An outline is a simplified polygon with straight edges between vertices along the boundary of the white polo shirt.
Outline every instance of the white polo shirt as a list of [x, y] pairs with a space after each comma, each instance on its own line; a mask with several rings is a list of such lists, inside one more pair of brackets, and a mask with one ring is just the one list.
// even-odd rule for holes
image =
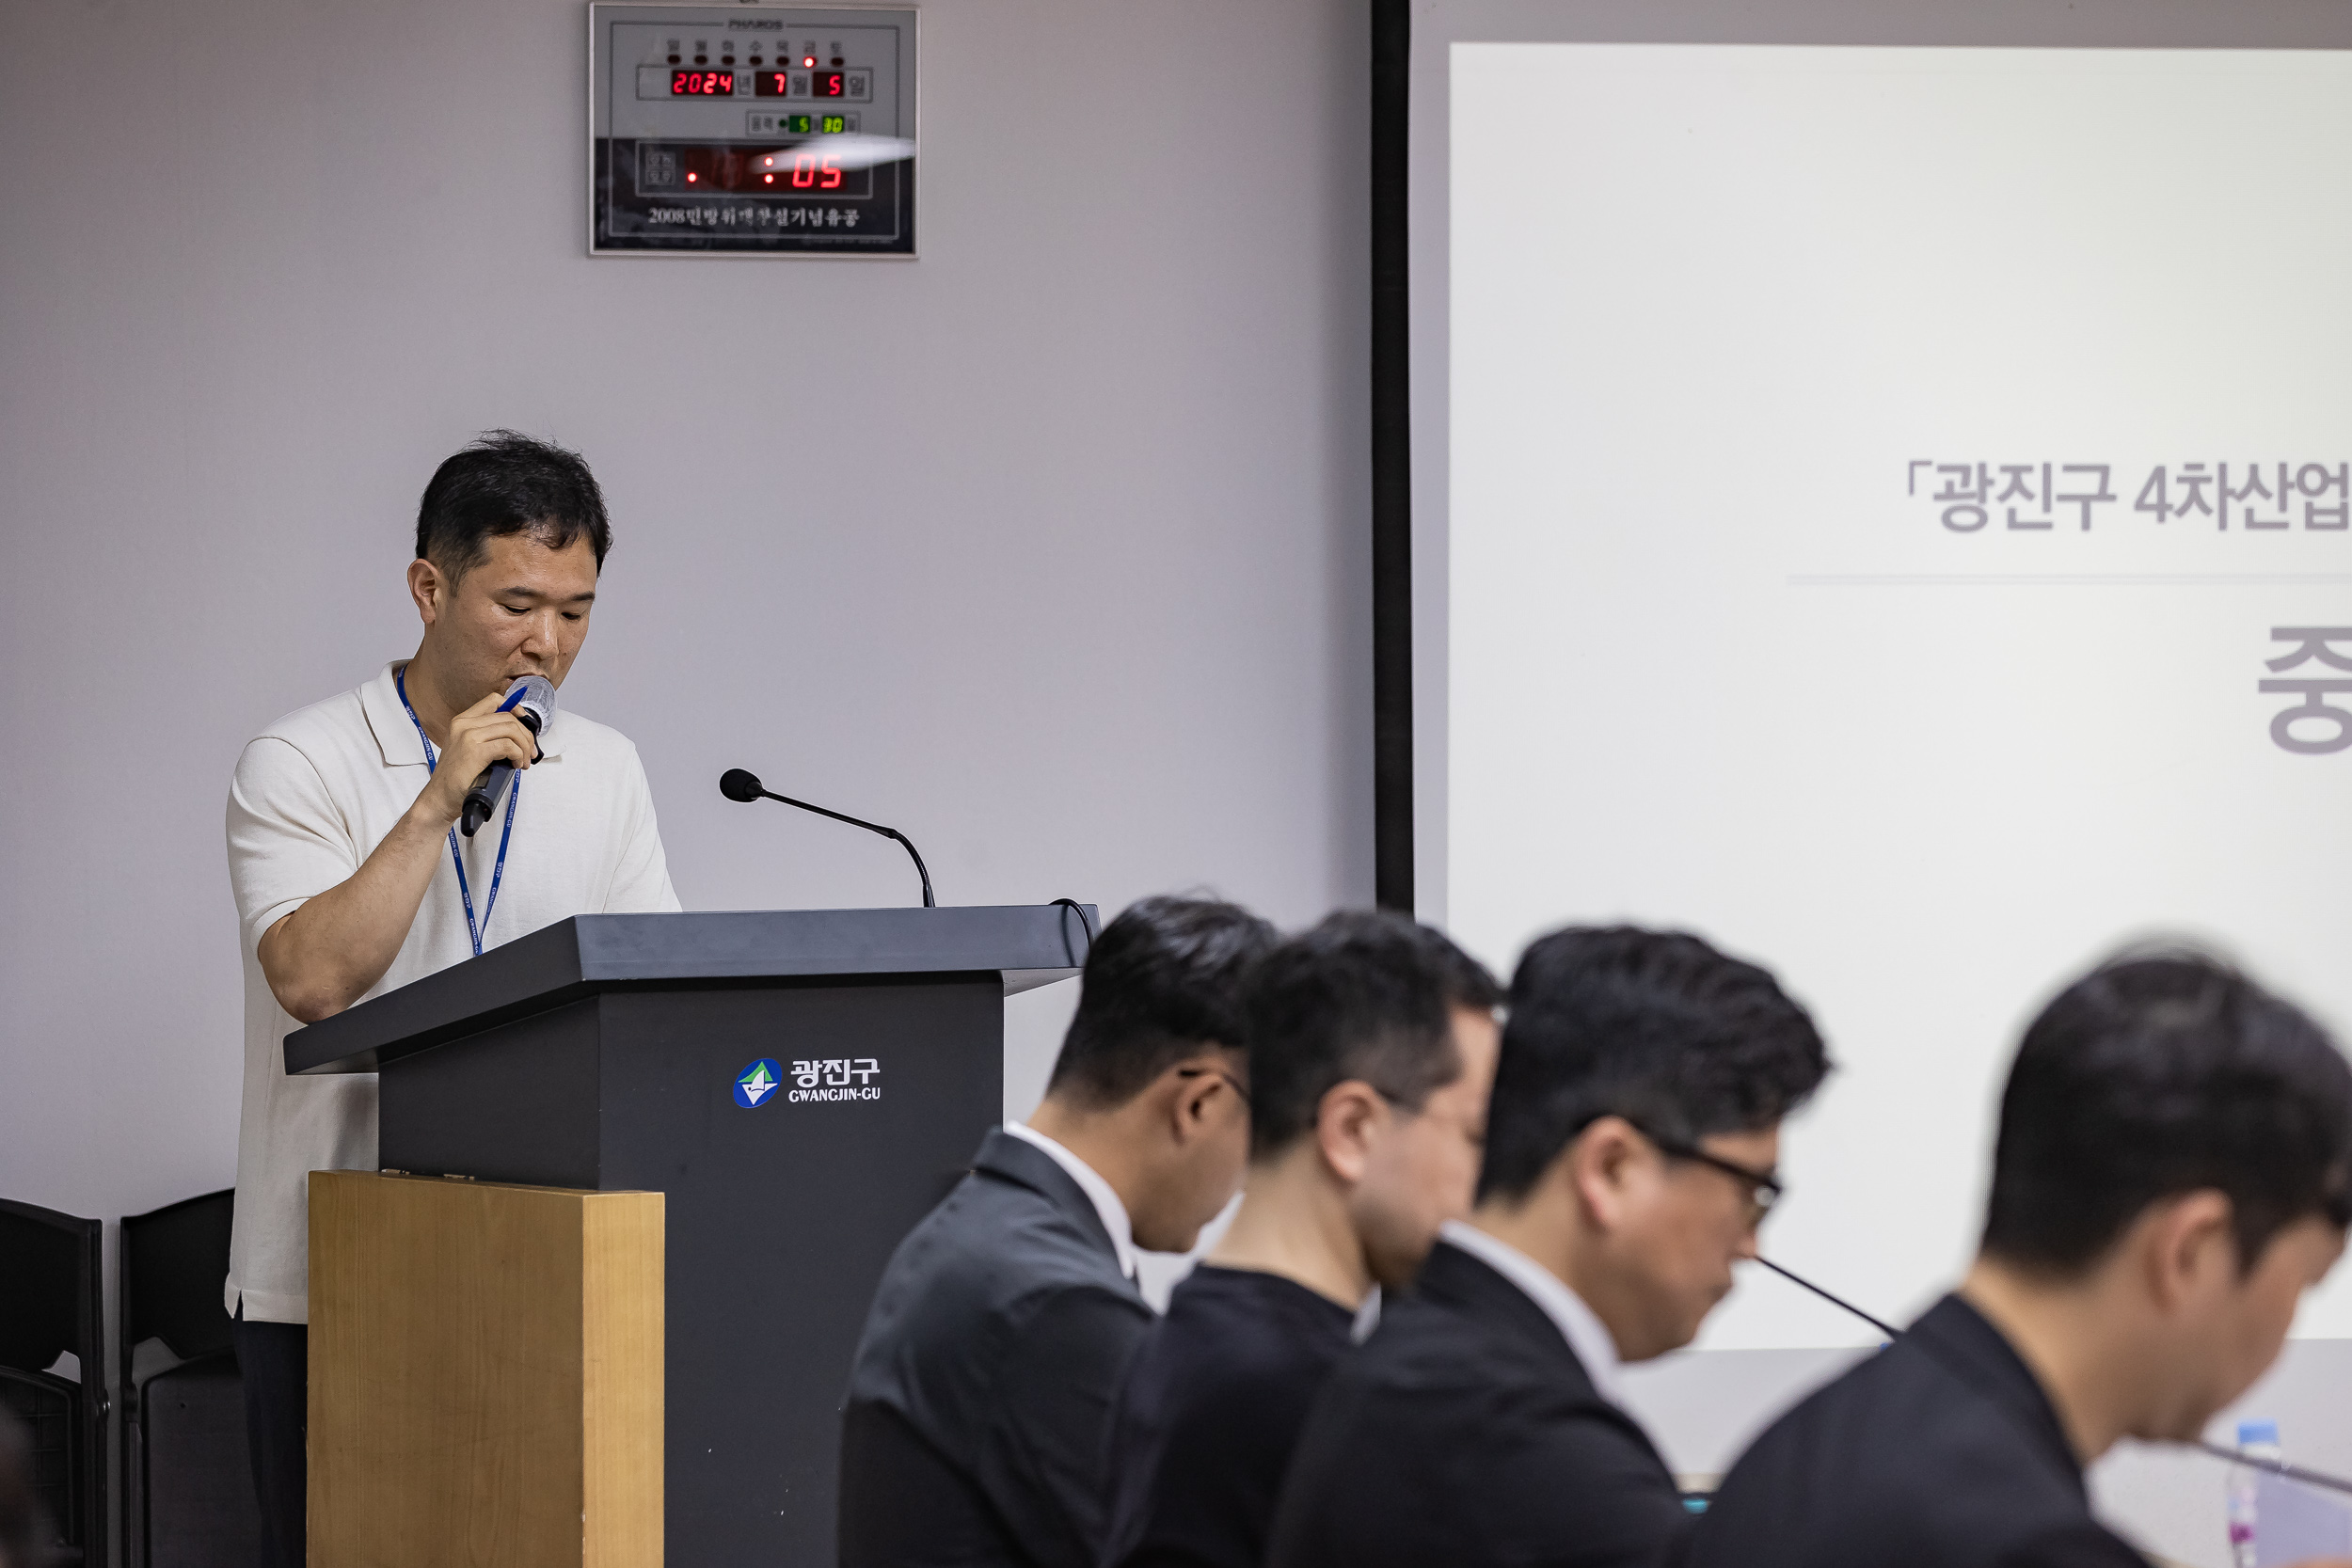
[[[234, 1226], [225, 1306], [250, 1320], [307, 1323], [307, 1176], [311, 1170], [376, 1168], [376, 1082], [373, 1075], [288, 1076], [281, 1043], [299, 1023], [279, 1006], [258, 963], [258, 941], [272, 925], [310, 897], [347, 880], [413, 803], [429, 778], [421, 738], [395, 689], [393, 663], [364, 686], [279, 719], [246, 744], [236, 768], [227, 809], [228, 862], [240, 921], [245, 986], [246, 1048]], [[482, 939], [485, 950], [579, 913], [677, 911], [643, 767], [632, 744], [617, 732], [561, 709], [539, 740], [544, 759], [516, 778], [516, 812], [502, 881]], [[457, 878], [446, 845], [405, 941], [388, 971], [361, 1000], [374, 997], [473, 956]], [[460, 837], [478, 921], [482, 918], [505, 816], [503, 808], [469, 841]]]

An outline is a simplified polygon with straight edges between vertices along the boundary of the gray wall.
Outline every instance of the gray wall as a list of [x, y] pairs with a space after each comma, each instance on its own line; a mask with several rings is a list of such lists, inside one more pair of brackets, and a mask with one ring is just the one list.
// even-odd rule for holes
[[[564, 700], [632, 736], [646, 760], [678, 891], [689, 908], [864, 905], [911, 900], [914, 876], [895, 846], [782, 809], [728, 804], [714, 790], [724, 767], [910, 831], [948, 902], [1099, 900], [1205, 884], [1292, 923], [1371, 895], [1364, 199], [1367, 31], [1354, 0], [1202, 0], [1157, 8], [1057, 0], [941, 0], [923, 10], [920, 261], [595, 261], [583, 256], [584, 6], [577, 0], [404, 0], [400, 5], [97, 0], [0, 8], [0, 141], [11, 149], [8, 215], [0, 222], [0, 1195], [111, 1220], [232, 1181], [241, 1040], [237, 942], [222, 849], [222, 801], [242, 741], [276, 715], [359, 683], [417, 639], [402, 582], [417, 496], [435, 464], [482, 427], [509, 425], [577, 445], [604, 480], [618, 531], [591, 636]], [[1069, 1004], [1067, 985], [1011, 1005], [1008, 1101], [1033, 1101]], [[531, 875], [526, 817], [508, 875]]]

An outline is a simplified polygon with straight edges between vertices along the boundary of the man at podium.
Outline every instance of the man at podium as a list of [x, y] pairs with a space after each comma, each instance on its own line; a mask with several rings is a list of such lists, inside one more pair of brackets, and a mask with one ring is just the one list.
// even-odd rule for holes
[[[416, 654], [358, 687], [278, 720], [246, 744], [235, 770], [226, 816], [230, 870], [241, 925], [246, 1022], [235, 1224], [226, 1294], [246, 1388], [249, 1443], [272, 1568], [296, 1568], [304, 1561], [308, 1172], [376, 1166], [376, 1080], [366, 1075], [287, 1076], [281, 1042], [291, 1031], [576, 913], [676, 911], [644, 768], [626, 736], [550, 704], [536, 734], [501, 705], [516, 682], [533, 674], [559, 688], [582, 644], [611, 531], [599, 487], [578, 454], [501, 430], [442, 463], [423, 493], [406, 582], [424, 627]], [[469, 837], [457, 832], [470, 786], [501, 761], [515, 769], [497, 807]]]

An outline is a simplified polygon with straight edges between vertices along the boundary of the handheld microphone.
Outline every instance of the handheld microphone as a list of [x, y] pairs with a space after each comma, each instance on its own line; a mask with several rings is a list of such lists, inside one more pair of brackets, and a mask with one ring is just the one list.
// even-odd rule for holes
[[746, 803], [763, 798], [866, 830], [898, 842], [909, 853], [921, 879], [924, 908], [936, 907], [930, 879], [921, 856], [910, 840], [897, 830], [766, 790], [757, 776], [742, 768], [730, 768], [720, 779], [720, 792], [730, 800]]
[[[2201, 1440], [2190, 1439], [2183, 1445], [2233, 1464], [2242, 1465], [2317, 1488], [2352, 1495], [2352, 1481]], [[1866, 1323], [1891, 1339], [1902, 1338], [1902, 1332], [1836, 1294], [1760, 1255], [1754, 1259], [1766, 1268]]]
[[[497, 711], [515, 712], [524, 726], [537, 737], [558, 710], [554, 685], [544, 676], [534, 673], [519, 677], [511, 685]], [[474, 781], [465, 799], [459, 826], [463, 834], [469, 839], [493, 814], [509, 786], [516, 769], [512, 764], [500, 760]], [[534, 737], [534, 763], [541, 755]]]

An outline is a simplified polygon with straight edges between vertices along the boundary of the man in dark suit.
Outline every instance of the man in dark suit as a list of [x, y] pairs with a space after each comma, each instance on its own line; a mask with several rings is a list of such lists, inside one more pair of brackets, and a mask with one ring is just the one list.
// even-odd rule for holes
[[1699, 1568], [2146, 1568], [2139, 1554], [2093, 1520], [2081, 1471], [2120, 1438], [2189, 1441], [2276, 1357], [2303, 1291], [2319, 1281], [2341, 1252], [2352, 1204], [2352, 1070], [2322, 1031], [2295, 1008], [2214, 960], [2181, 952], [2117, 959], [2065, 990], [2026, 1031], [2004, 1093], [1982, 1250], [1965, 1280], [1893, 1343], [1784, 1415], [1734, 1466], [1698, 1529], [1692, 1558]]
[[1665, 1562], [1686, 1543], [1689, 1518], [1666, 1465], [1615, 1396], [1618, 1367], [1686, 1344], [1731, 1285], [1734, 1261], [1754, 1255], [1756, 1225], [1777, 1193], [1778, 1121], [1818, 1086], [1828, 1067], [1820, 1034], [1768, 974], [1688, 936], [1621, 927], [1554, 932], [1527, 950], [1512, 984], [1476, 1207], [1469, 1223], [1445, 1226], [1412, 1294], [1390, 1307], [1372, 1339], [1326, 1381], [1290, 1462], [1267, 1558], [1273, 1568], [1643, 1568]]
[[1111, 1443], [1113, 1515], [1104, 1560], [1108, 1568], [1258, 1568], [1291, 1448], [1320, 1385], [1350, 1344], [1356, 1318], [1375, 1286], [1407, 1284], [1447, 1220], [1470, 1209], [1497, 1051], [1498, 987], [1486, 970], [1438, 932], [1397, 914], [1343, 911], [1282, 943], [1258, 964], [1246, 996], [1252, 1080], [1251, 1158], [1237, 1215], [1211, 1256], [1180, 1285], [1127, 1379]]
[[1134, 1285], [1136, 1249], [1184, 1252], [1235, 1191], [1246, 1157], [1248, 1061], [1239, 994], [1248, 968], [1276, 939], [1268, 924], [1228, 903], [1157, 897], [1136, 903], [1103, 931], [1085, 963], [1079, 1005], [1039, 1111], [988, 1134], [970, 1175], [900, 1243], [879, 1286], [859, 1346], [844, 1417], [837, 1549], [842, 1568], [1092, 1568], [1102, 1542], [1104, 1433], [1121, 1379], [1153, 1316]]

